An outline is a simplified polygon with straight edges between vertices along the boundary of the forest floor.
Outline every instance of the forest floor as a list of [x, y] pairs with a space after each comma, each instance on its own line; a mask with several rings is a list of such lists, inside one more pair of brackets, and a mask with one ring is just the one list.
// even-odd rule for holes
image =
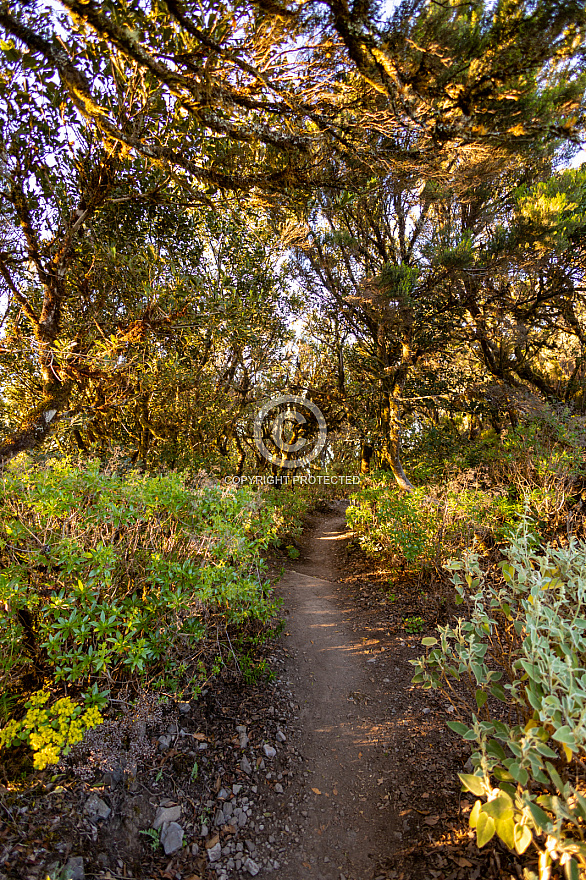
[[[250, 683], [226, 670], [195, 703], [169, 703], [155, 714], [139, 717], [131, 705], [123, 737], [114, 725], [96, 728], [111, 748], [109, 771], [89, 772], [83, 756], [54, 771], [34, 775], [32, 783], [8, 783], [10, 767], [0, 769], [0, 880], [66, 880], [135, 878], [145, 880], [229, 880], [254, 876], [284, 880], [515, 880], [522, 875], [520, 864], [495, 840], [479, 852], [466, 822], [472, 805], [461, 793], [458, 778], [470, 753], [465, 743], [446, 727], [452, 708], [440, 694], [413, 686], [410, 660], [421, 654], [421, 636], [434, 630], [429, 598], [407, 579], [389, 594], [388, 575], [353, 545], [345, 525], [344, 501], [310, 517], [299, 545], [300, 558], [289, 562], [276, 588], [282, 598], [286, 626], [281, 640], [269, 647], [272, 679]], [[416, 615], [425, 620], [424, 632], [406, 633], [405, 618]]]

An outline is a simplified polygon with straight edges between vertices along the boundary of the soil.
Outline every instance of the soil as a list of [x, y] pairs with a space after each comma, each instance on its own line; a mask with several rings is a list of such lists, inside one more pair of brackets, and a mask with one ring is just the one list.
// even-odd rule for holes
[[[364, 557], [346, 530], [344, 501], [309, 520], [297, 559], [289, 561], [278, 586], [287, 625], [281, 641], [270, 650], [274, 680], [248, 684], [228, 670], [193, 704], [170, 703], [155, 715], [131, 721], [110, 771], [99, 773], [72, 767], [58, 774], [38, 773], [32, 786], [0, 786], [0, 880], [41, 880], [67, 877], [190, 880], [277, 877], [284, 880], [466, 880], [522, 877], [521, 865], [496, 840], [478, 852], [466, 819], [472, 805], [461, 795], [458, 777], [469, 755], [466, 744], [445, 726], [453, 710], [438, 693], [413, 686], [411, 660], [421, 653], [421, 635], [431, 634], [446, 604], [425, 596], [414, 582], [394, 576], [393, 592], [389, 592], [389, 573]], [[183, 837], [182, 847], [166, 856], [152, 825], [157, 813], [173, 808]], [[107, 815], [100, 817], [88, 806], [97, 795]], [[420, 632], [408, 633], [407, 620], [417, 616]]]

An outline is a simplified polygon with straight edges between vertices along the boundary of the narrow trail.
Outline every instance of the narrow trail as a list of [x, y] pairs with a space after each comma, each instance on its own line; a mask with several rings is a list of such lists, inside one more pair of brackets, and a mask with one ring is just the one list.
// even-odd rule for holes
[[381, 672], [379, 663], [376, 677], [372, 675], [378, 659], [369, 649], [369, 640], [353, 630], [351, 604], [344, 600], [343, 587], [335, 581], [343, 566], [347, 536], [343, 503], [339, 503], [333, 512], [317, 519], [311, 532], [306, 535], [302, 556], [288, 568], [279, 586], [288, 616], [284, 644], [292, 659], [291, 684], [300, 709], [301, 750], [306, 762], [306, 831], [296, 850], [289, 853], [288, 869], [281, 874], [282, 880], [363, 880], [387, 876], [400, 835], [389, 801], [383, 799], [389, 783], [389, 715], [379, 679]]

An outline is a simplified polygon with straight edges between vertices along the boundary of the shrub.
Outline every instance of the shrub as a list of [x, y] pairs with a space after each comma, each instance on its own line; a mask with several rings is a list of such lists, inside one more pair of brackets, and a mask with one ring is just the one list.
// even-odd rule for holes
[[409, 563], [419, 568], [434, 566], [439, 569], [454, 552], [472, 541], [476, 533], [490, 533], [494, 541], [503, 541], [521, 519], [527, 504], [539, 504], [540, 495], [537, 489], [530, 498], [514, 501], [499, 493], [491, 493], [473, 488], [447, 488], [434, 492], [419, 488], [410, 493], [401, 492], [396, 486], [389, 486], [388, 476], [375, 476], [352, 496], [347, 512], [348, 525], [358, 534], [360, 542], [367, 552], [402, 556]]
[[[464, 717], [472, 717], [472, 724], [453, 721], [449, 726], [477, 747], [472, 757], [473, 774], [460, 774], [464, 787], [478, 798], [469, 819], [481, 847], [496, 834], [511, 848], [522, 854], [533, 843], [539, 851], [539, 877], [549, 879], [552, 863], [559, 862], [568, 878], [578, 878], [578, 865], [586, 868], [586, 792], [578, 781], [579, 762], [586, 756], [586, 543], [573, 541], [565, 548], [539, 547], [527, 522], [510, 543], [497, 574], [488, 575], [481, 569], [478, 555], [472, 553], [450, 564], [458, 598], [468, 608], [468, 616], [438, 630], [439, 638], [423, 638], [429, 653], [413, 662], [418, 669], [414, 680], [425, 687], [440, 688]], [[498, 712], [499, 700], [507, 709]]]
[[270, 512], [263, 507], [261, 496], [252, 490], [191, 484], [187, 475], [148, 476], [133, 472], [123, 475], [101, 471], [96, 461], [81, 465], [55, 460], [42, 467], [29, 465], [4, 474], [0, 516], [0, 678], [7, 691], [26, 671], [51, 671], [55, 681], [72, 682], [84, 688], [97, 679], [110, 686], [121, 679], [138, 678], [155, 669], [173, 675], [179, 658], [196, 655], [210, 629], [216, 642], [221, 629], [244, 626], [250, 621], [266, 622], [276, 611], [266, 591], [260, 554], [275, 532]]

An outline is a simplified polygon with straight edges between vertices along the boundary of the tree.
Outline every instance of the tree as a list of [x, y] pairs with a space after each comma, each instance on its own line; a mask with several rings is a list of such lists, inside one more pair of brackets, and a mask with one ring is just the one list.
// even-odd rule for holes
[[[585, 79], [577, 64], [584, 41], [584, 9], [579, 0], [500, 0], [494, 8], [477, 1], [466, 3], [404, 2], [390, 18], [378, 2], [329, 0], [317, 6], [269, 1], [219, 5], [211, 0], [197, 5], [172, 2], [133, 5], [62, 0], [68, 16], [31, 2], [12, 12], [6, 2], [0, 4], [0, 24], [17, 44], [9, 50], [38, 58], [58, 74], [71, 102], [99, 131], [108, 143], [122, 144], [156, 164], [185, 171], [190, 180], [206, 186], [306, 195], [315, 184], [333, 184], [366, 169], [429, 167], [460, 155], [501, 148], [526, 154], [539, 139], [562, 137], [578, 143], [583, 124], [581, 105]], [[139, 74], [150, 116], [156, 108], [157, 124], [148, 126], [138, 113], [129, 127], [111, 113], [113, 95]], [[415, 142], [404, 144], [404, 133], [416, 134]]]

